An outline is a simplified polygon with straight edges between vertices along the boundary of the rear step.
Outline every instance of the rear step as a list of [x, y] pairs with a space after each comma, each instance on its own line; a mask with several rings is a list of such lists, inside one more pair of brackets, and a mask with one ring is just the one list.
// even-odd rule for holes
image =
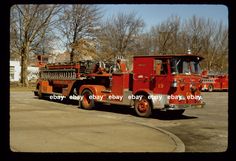
[[[50, 95], [63, 96], [62, 93], [53, 92], [51, 93], [42, 93], [45, 95]], [[35, 96], [39, 96], [38, 92], [39, 94], [38, 90], [35, 90], [33, 91]]]

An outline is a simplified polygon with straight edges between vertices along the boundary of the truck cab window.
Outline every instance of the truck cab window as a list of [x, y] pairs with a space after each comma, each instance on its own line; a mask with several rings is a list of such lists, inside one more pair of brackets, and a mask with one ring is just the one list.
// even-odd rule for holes
[[164, 60], [155, 60], [155, 74], [160, 75], [166, 75], [168, 73], [167, 62], [166, 60], [162, 61]]
[[167, 63], [165, 60], [162, 64], [161, 69], [161, 75], [167, 75], [168, 72]]

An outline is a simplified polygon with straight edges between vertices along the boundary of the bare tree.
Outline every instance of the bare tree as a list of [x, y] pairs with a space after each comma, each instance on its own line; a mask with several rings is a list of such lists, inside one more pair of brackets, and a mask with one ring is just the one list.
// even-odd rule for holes
[[[198, 17], [194, 15], [189, 19], [186, 22], [183, 27], [183, 31], [188, 35], [188, 39], [187, 40], [189, 45], [188, 46], [191, 50], [193, 54], [199, 54], [202, 50], [202, 45], [201, 45], [203, 38], [204, 35], [207, 34], [211, 36], [213, 30], [207, 26], [206, 27], [206, 23], [205, 19], [201, 18]], [[204, 28], [207, 27], [209, 28]]]
[[46, 34], [47, 35], [48, 34], [48, 30], [49, 26], [53, 24], [52, 18], [54, 14], [58, 11], [58, 9], [56, 5], [14, 5], [11, 9], [11, 22], [10, 26], [11, 38], [10, 46], [11, 44], [11, 54], [17, 54], [20, 56], [21, 64], [21, 82], [23, 86], [28, 86], [27, 71], [29, 56], [30, 52], [31, 52], [37, 49], [42, 42]]
[[[78, 60], [77, 61], [81, 59], [98, 59], [98, 57], [96, 53], [96, 44], [92, 41], [91, 41], [84, 39], [79, 39], [81, 40], [77, 41], [70, 46], [74, 52], [76, 55], [74, 55], [74, 60]], [[80, 54], [76, 54], [77, 52]]]
[[[80, 41], [81, 39], [86, 38], [92, 38], [96, 29], [98, 25], [98, 21], [100, 18], [100, 9], [95, 5], [83, 5], [75, 4], [73, 5], [68, 5], [64, 6], [64, 11], [62, 15], [60, 17], [60, 23], [58, 26], [59, 30], [62, 34], [66, 41], [65, 45], [66, 44], [67, 48], [71, 46], [73, 44]], [[70, 60], [73, 61], [74, 59], [74, 55], [75, 53], [73, 47], [70, 51]]]
[[177, 38], [180, 26], [180, 18], [177, 16], [172, 16], [163, 22], [161, 24], [154, 27], [152, 27], [151, 32], [153, 34], [152, 39], [153, 39], [154, 47], [152, 47], [156, 50], [158, 48], [160, 53], [164, 54], [169, 53], [175, 53], [177, 48], [178, 38]]
[[113, 54], [117, 55], [118, 54], [124, 57], [126, 53], [129, 48], [131, 50], [136, 40], [135, 40], [143, 27], [144, 27], [144, 23], [142, 19], [140, 18], [136, 18], [136, 14], [134, 12], [129, 14], [120, 13], [119, 12], [117, 16], [114, 16], [106, 21], [104, 25], [102, 27], [98, 36], [101, 44], [101, 48], [107, 50], [107, 54], [111, 55]]
[[[227, 68], [228, 50], [228, 30], [224, 27], [222, 23], [219, 23], [214, 29], [209, 41], [210, 41], [208, 49], [208, 52], [206, 53], [207, 61], [207, 68], [208, 70], [212, 70], [222, 72]], [[214, 25], [215, 27], [215, 24], [212, 24], [212, 26]]]
[[138, 42], [137, 42], [135, 54], [138, 55], [147, 55], [145, 54], [153, 55], [159, 50], [156, 48], [155, 47], [153, 39], [153, 36], [151, 32], [145, 32], [147, 33], [140, 34], [137, 38]]
[[203, 65], [204, 68], [210, 71], [224, 71], [227, 67], [225, 63], [227, 59], [228, 51], [228, 31], [227, 27], [222, 24], [222, 22], [219, 23], [214, 21], [211, 19], [207, 19], [199, 17], [194, 16], [188, 20], [185, 24], [185, 27], [183, 31], [188, 34], [188, 40], [187, 40], [191, 49], [194, 54], [198, 54], [204, 56], [205, 58]]
[[153, 27], [149, 32], [141, 35], [139, 44], [143, 44], [143, 48], [154, 50], [152, 51], [148, 50], [150, 54], [154, 54], [158, 51], [163, 54], [169, 53], [173, 54], [180, 53], [186, 53], [189, 48], [193, 54], [201, 55], [205, 58], [202, 64], [203, 68], [210, 71], [214, 71], [227, 72], [228, 64], [228, 28], [222, 24], [222, 22], [213, 21], [212, 19], [208, 19], [201, 17], [193, 16], [185, 21], [184, 23], [180, 24], [180, 18], [176, 16], [172, 16], [165, 21], [164, 21], [158, 25]]
[[45, 35], [43, 39], [42, 37], [42, 41], [34, 51], [34, 53], [43, 54], [47, 54], [52, 53], [52, 51], [57, 49], [54, 43], [55, 43], [56, 39], [58, 39], [58, 35], [57, 37], [54, 33], [53, 35], [54, 31], [50, 32], [52, 33], [48, 32], [49, 33]]

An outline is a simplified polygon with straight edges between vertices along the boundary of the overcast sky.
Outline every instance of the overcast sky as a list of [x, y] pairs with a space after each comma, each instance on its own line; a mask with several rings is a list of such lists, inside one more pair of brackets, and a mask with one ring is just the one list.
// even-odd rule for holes
[[228, 26], [228, 10], [227, 6], [221, 5], [163, 5], [159, 4], [143, 5], [138, 4], [136, 5], [100, 5], [103, 11], [104, 11], [104, 15], [103, 19], [105, 20], [109, 17], [120, 12], [130, 13], [131, 12], [136, 12], [138, 17], [141, 17], [144, 21], [146, 25], [145, 29], [146, 31], [150, 29], [150, 27], [156, 25], [165, 20], [172, 15], [176, 15], [180, 17], [181, 21], [183, 21], [195, 15], [199, 17], [211, 18], [215, 21], [221, 21], [226, 25]]

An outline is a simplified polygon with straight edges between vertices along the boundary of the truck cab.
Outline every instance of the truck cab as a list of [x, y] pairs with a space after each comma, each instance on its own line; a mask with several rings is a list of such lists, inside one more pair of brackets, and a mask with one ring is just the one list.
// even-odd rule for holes
[[133, 72], [133, 94], [137, 95], [138, 94], [144, 96], [142, 101], [136, 101], [134, 105], [137, 113], [140, 115], [147, 116], [151, 114], [151, 109], [159, 109], [164, 111], [173, 110], [183, 111], [188, 107], [194, 106], [199, 107], [203, 107], [204, 103], [200, 94], [201, 88], [201, 71], [199, 63], [203, 58], [199, 56], [187, 54], [179, 54], [177, 55], [171, 55], [149, 56], [138, 56], [134, 57]]

